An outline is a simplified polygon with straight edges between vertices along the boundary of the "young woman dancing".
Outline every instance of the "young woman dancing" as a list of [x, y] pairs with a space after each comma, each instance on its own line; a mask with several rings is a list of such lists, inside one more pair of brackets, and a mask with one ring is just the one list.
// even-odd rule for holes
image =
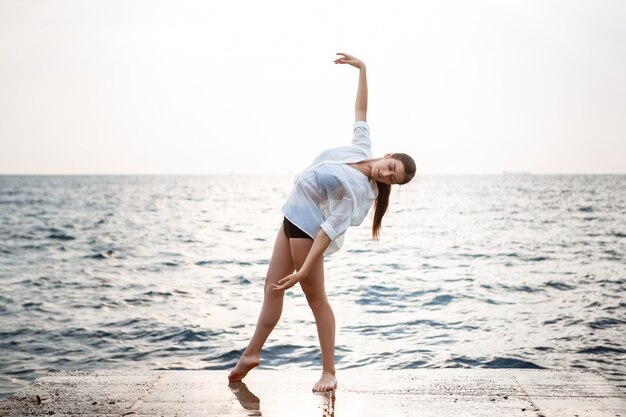
[[366, 67], [362, 61], [346, 53], [338, 53], [334, 64], [348, 64], [359, 69], [360, 73], [355, 108], [354, 133], [351, 146], [344, 146], [326, 150], [319, 155], [308, 168], [299, 175], [282, 209], [284, 219], [275, 242], [273, 252], [266, 276], [263, 304], [253, 337], [229, 376], [229, 381], [241, 381], [252, 368], [259, 366], [261, 349], [280, 318], [283, 305], [284, 291], [299, 283], [304, 293], [315, 318], [322, 355], [322, 376], [313, 387], [313, 391], [327, 391], [336, 388], [334, 356], [335, 342], [335, 318], [325, 292], [323, 259], [342, 247], [344, 235], [348, 227], [360, 225], [374, 203], [375, 207], [372, 229], [374, 239], [378, 239], [382, 219], [387, 209], [392, 184], [405, 184], [414, 177], [416, 169], [414, 159], [403, 153], [386, 154], [383, 158], [372, 158], [369, 127], [366, 122], [367, 102], [367, 90]]

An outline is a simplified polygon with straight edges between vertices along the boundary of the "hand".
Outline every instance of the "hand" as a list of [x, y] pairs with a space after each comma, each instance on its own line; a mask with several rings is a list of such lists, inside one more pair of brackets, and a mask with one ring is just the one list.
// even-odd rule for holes
[[360, 69], [364, 67], [366, 67], [365, 66], [364, 62], [348, 54], [342, 53], [337, 53], [337, 55], [343, 55], [342, 57], [338, 58], [334, 61], [336, 65], [337, 64], [348, 64]]
[[272, 284], [274, 290], [280, 291], [284, 291], [294, 286], [299, 281], [304, 278], [299, 272], [296, 272], [279, 280], [277, 284]]

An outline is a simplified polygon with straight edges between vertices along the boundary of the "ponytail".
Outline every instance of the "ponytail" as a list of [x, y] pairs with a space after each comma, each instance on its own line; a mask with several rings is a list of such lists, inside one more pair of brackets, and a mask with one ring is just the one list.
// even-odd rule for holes
[[388, 207], [389, 202], [389, 198], [391, 190], [391, 186], [382, 182], [376, 181], [378, 189], [378, 194], [375, 201], [375, 206], [374, 217], [372, 227], [372, 231], [373, 239], [378, 240], [379, 238], [380, 230], [382, 226], [382, 219]]
[[[382, 219], [386, 212], [389, 204], [389, 198], [391, 190], [391, 185], [376, 181], [378, 189], [378, 194], [375, 201], [375, 205], [374, 217], [372, 227], [372, 235], [374, 240], [378, 240], [382, 226]], [[408, 183], [414, 176], [416, 172], [416, 165], [413, 159], [409, 155], [402, 153], [394, 153], [389, 155], [390, 157], [400, 161], [403, 165], [405, 173], [405, 177], [402, 184]]]

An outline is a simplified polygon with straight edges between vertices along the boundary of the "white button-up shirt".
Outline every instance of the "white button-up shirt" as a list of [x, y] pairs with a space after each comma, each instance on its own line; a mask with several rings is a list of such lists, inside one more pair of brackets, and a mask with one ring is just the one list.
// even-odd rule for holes
[[363, 121], [356, 121], [354, 125], [354, 132], [351, 146], [345, 146], [324, 150], [303, 172], [296, 176], [293, 188], [282, 208], [285, 217], [313, 239], [321, 227], [331, 239], [331, 243], [324, 253], [325, 257], [342, 248], [345, 232], [349, 226], [357, 226], [361, 224], [375, 201], [378, 191], [375, 180], [369, 180], [367, 176], [348, 164], [372, 158], [369, 125]]

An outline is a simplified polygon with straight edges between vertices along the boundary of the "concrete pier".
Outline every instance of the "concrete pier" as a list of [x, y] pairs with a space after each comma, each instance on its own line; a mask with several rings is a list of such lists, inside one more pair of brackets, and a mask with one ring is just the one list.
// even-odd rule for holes
[[382, 371], [362, 369], [338, 371], [339, 388], [331, 393], [313, 394], [310, 389], [319, 376], [319, 371], [283, 371], [253, 370], [243, 383], [227, 383], [227, 371], [109, 371], [103, 370], [66, 372], [52, 371], [32, 382], [0, 404], [0, 416], [269, 416], [303, 417], [308, 416], [366, 417], [417, 416], [440, 417], [463, 416], [515, 417], [598, 416], [626, 417], [626, 400], [621, 392], [597, 372], [574, 370], [475, 369], [425, 369]]

